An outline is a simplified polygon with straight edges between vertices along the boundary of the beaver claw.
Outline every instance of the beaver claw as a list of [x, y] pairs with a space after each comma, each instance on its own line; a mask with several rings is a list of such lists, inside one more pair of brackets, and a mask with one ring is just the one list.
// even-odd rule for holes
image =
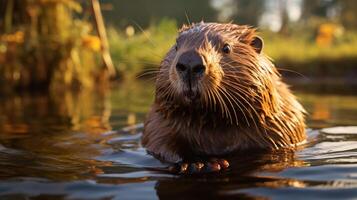
[[226, 169], [229, 167], [229, 163], [227, 160], [223, 159], [211, 159], [211, 160], [204, 162], [183, 162], [177, 163], [172, 166], [169, 167], [169, 171], [173, 173], [182, 174], [190, 174], [209, 173], [218, 172]]

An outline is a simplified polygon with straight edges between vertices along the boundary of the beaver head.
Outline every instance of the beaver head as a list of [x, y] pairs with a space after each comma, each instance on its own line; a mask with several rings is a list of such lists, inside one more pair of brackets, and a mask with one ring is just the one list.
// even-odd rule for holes
[[279, 93], [276, 89], [280, 83], [280, 76], [274, 66], [269, 59], [262, 51], [263, 47], [263, 42], [261, 38], [256, 35], [255, 29], [249, 27], [232, 24], [202, 23], [194, 24], [188, 26], [184, 25], [180, 30], [175, 44], [168, 52], [161, 64], [156, 83], [156, 102], [160, 104], [161, 108], [170, 107], [166, 110], [171, 112], [174, 110], [193, 110], [196, 112], [202, 111], [212, 113], [220, 113], [220, 116], [231, 124], [238, 124], [241, 119], [249, 123], [247, 118], [259, 118], [263, 115], [269, 116], [276, 112], [282, 102]]

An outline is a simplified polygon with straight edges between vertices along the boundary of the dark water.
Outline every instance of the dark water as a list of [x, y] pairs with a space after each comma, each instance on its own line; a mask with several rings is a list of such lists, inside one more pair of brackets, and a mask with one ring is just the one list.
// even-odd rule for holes
[[[231, 162], [232, 167], [229, 171], [219, 174], [196, 177], [182, 177], [168, 174], [156, 169], [162, 169], [166, 166], [147, 155], [140, 145], [140, 136], [141, 124], [152, 100], [153, 90], [150, 83], [139, 83], [121, 84], [123, 85], [110, 91], [85, 91], [78, 93], [68, 93], [55, 92], [49, 95], [41, 94], [33, 94], [9, 95], [1, 97], [0, 106], [0, 199], [172, 199], [326, 199], [357, 199], [357, 95], [343, 94], [299, 92], [298, 96], [309, 112], [308, 124], [309, 144], [303, 149], [297, 152], [282, 151], [268, 154], [237, 155]], [[326, 127], [340, 127], [330, 129]]]

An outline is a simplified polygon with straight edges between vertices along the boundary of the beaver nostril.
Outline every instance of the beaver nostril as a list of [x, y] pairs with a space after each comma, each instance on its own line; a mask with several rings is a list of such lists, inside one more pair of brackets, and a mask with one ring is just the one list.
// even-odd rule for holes
[[197, 65], [192, 68], [192, 72], [195, 74], [200, 75], [204, 73], [206, 68], [204, 65], [199, 65], [201, 64]]
[[176, 68], [178, 72], [182, 72], [186, 71], [188, 67], [185, 65], [181, 63], [177, 63]]

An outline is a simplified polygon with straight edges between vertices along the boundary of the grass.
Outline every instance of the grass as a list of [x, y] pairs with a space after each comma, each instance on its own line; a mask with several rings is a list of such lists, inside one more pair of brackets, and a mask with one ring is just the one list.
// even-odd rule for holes
[[138, 75], [140, 72], [154, 68], [156, 68], [165, 54], [174, 42], [177, 34], [177, 26], [175, 22], [170, 20], [164, 19], [159, 24], [150, 26], [147, 30], [143, 30], [139, 27], [134, 27], [140, 31], [132, 36], [128, 36], [125, 32], [118, 31], [113, 28], [108, 29], [109, 41], [111, 48], [111, 52], [113, 60], [116, 64], [120, 71], [124, 72], [124, 75], [131, 77]]
[[265, 37], [265, 51], [274, 61], [278, 67], [294, 70], [302, 73], [314, 76], [327, 76], [332, 77], [336, 76], [339, 77], [348, 75], [351, 72], [357, 73], [357, 32], [346, 32], [340, 38], [336, 38], [332, 45], [320, 46], [316, 44], [313, 34], [304, 32], [302, 33], [297, 33], [287, 36], [279, 35], [275, 33], [265, 32], [261, 34], [264, 39]]
[[[334, 38], [332, 45], [320, 46], [316, 44], [313, 30], [294, 31], [287, 35], [278, 34], [263, 30], [259, 34], [264, 38], [265, 44], [264, 52], [271, 57], [279, 68], [293, 70], [303, 74], [314, 76], [337, 76], [339, 77], [357, 73], [357, 32], [345, 31], [341, 36]], [[151, 25], [148, 29], [140, 31], [140, 27], [134, 27], [139, 31], [130, 37], [123, 31], [119, 31], [113, 28], [108, 31], [113, 59], [117, 65], [119, 70], [122, 71], [125, 77], [134, 77], [143, 71], [157, 67], [169, 48], [174, 44], [178, 27], [174, 20], [163, 19], [160, 23]]]

